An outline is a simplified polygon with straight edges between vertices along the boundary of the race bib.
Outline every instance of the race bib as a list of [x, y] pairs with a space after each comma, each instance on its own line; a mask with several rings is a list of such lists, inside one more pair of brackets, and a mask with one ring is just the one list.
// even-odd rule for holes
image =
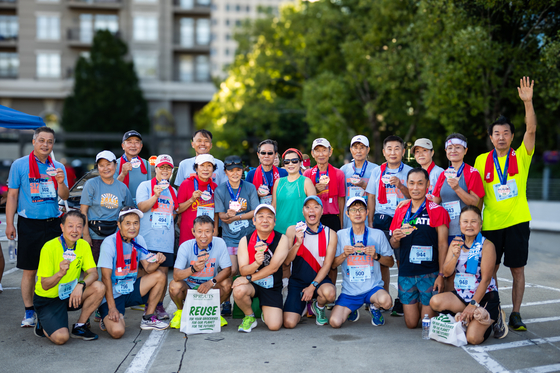
[[46, 199], [46, 198], [53, 199], [51, 198], [56, 198], [56, 192], [54, 184], [51, 179], [50, 181], [44, 181], [40, 182], [40, 197]]
[[213, 219], [214, 219], [214, 207], [200, 206], [198, 206], [197, 211], [197, 217], [200, 216], [204, 215], [208, 216]]
[[67, 283], [63, 283], [59, 284], [58, 290], [59, 298], [62, 300], [68, 299], [78, 282], [78, 279], [76, 279], [72, 281]]
[[470, 290], [475, 288], [476, 283], [476, 279], [474, 274], [464, 273], [455, 273], [454, 285], [456, 289], [465, 290]]
[[152, 228], [157, 229], [168, 229], [171, 227], [172, 215], [168, 213], [157, 212], [153, 212], [155, 213], [152, 213]]
[[269, 289], [273, 287], [273, 283], [274, 283], [273, 279], [273, 275], [270, 275], [262, 279], [254, 281], [252, 282], [264, 288]]
[[365, 280], [370, 278], [371, 277], [371, 273], [369, 267], [370, 266], [359, 266], [351, 265], [353, 266], [348, 266], [350, 282], [365, 282]]
[[229, 224], [228, 226], [232, 233], [235, 233], [241, 231], [241, 229], [246, 228], [250, 225], [249, 224], [248, 220], [238, 220], [240, 221], [235, 221]]
[[515, 179], [509, 179], [506, 185], [494, 184], [493, 187], [496, 198], [497, 201], [501, 201], [509, 199], [518, 196], [518, 190]]
[[117, 279], [116, 283], [114, 286], [115, 291], [119, 293], [120, 294], [124, 295], [128, 294], [132, 292], [134, 288], [134, 279], [130, 278], [126, 278], [124, 279]]
[[424, 261], [428, 261], [426, 262], [432, 261], [432, 247], [430, 246], [412, 246], [411, 249], [409, 257], [410, 262], [415, 264], [419, 264]]
[[391, 209], [395, 209], [397, 206], [397, 194], [395, 193], [387, 193], [386, 198], [387, 196], [387, 206], [391, 208]]
[[453, 220], [459, 217], [461, 211], [460, 202], [461, 201], [455, 200], [457, 201], [446, 202], [442, 203], [442, 206], [449, 214], [450, 219]]
[[352, 198], [353, 197], [361, 197], [363, 196], [365, 192], [362, 188], [358, 187], [348, 187], [347, 198], [348, 199]]
[[271, 205], [272, 203], [272, 195], [267, 195], [269, 196], [261, 197], [260, 198], [260, 203], [263, 204]]

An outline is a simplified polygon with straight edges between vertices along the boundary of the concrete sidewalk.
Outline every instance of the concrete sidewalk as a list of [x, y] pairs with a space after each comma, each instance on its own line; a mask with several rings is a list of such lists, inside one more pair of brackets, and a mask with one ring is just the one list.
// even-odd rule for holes
[[547, 231], [556, 232], [560, 232], [560, 220], [557, 215], [560, 211], [560, 202], [552, 201], [529, 201], [529, 206], [532, 218], [530, 225], [531, 230]]

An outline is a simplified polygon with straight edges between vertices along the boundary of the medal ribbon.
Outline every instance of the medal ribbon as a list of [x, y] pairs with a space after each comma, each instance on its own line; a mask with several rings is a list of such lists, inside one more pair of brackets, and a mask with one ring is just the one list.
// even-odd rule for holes
[[228, 191], [230, 195], [232, 201], [233, 201], [237, 202], [239, 198], [243, 183], [243, 181], [241, 180], [237, 191], [237, 195], [235, 197], [233, 191], [233, 190], [229, 181], [228, 179], [227, 183]]
[[411, 223], [413, 224], [417, 223], [415, 221], [417, 218], [422, 212], [426, 207], [426, 200], [424, 200], [422, 204], [417, 210], [411, 217], [412, 201], [410, 204], [406, 212], [405, 216], [403, 220], [403, 224]]

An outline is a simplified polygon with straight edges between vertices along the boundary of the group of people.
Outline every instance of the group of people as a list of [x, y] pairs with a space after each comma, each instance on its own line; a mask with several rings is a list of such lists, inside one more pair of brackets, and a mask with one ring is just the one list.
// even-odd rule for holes
[[[508, 330], [498, 294], [497, 272], [503, 257], [513, 276], [513, 308], [508, 325], [515, 330], [527, 330], [520, 313], [528, 251], [530, 213], [526, 196], [527, 178], [535, 144], [536, 118], [532, 104], [533, 82], [524, 76], [517, 91], [525, 106], [526, 131], [519, 149], [511, 149], [516, 126], [502, 115], [487, 130], [494, 149], [477, 157], [474, 167], [463, 162], [468, 149], [467, 138], [456, 132], [447, 137], [444, 146], [449, 165], [446, 169], [434, 165], [434, 146], [428, 138], [417, 139], [411, 150], [419, 167], [413, 168], [403, 163], [405, 142], [393, 134], [382, 142], [386, 162], [379, 166], [368, 161], [369, 141], [365, 135], [354, 136], [349, 143], [353, 161], [339, 169], [329, 163], [333, 150], [327, 138], [317, 138], [312, 142], [311, 155], [317, 164], [303, 171], [304, 155], [293, 147], [281, 153], [282, 168], [273, 164], [279, 153], [276, 141], [262, 140], [257, 149], [260, 165], [244, 177], [242, 158], [234, 154], [221, 161], [211, 156], [212, 134], [205, 130], [196, 131], [191, 144], [197, 156], [181, 161], [173, 179], [174, 161], [170, 155], [160, 154], [153, 165], [140, 157], [143, 136], [135, 130], [124, 133], [121, 158], [106, 150], [96, 155], [98, 174], [83, 186], [80, 211], [59, 212], [58, 200], [69, 196], [64, 167], [49, 157], [56, 137], [53, 130], [44, 126], [34, 132], [32, 154], [15, 161], [10, 169], [6, 237], [16, 239], [14, 220], [16, 213], [18, 242], [17, 267], [23, 270], [21, 288], [25, 311], [21, 327], [34, 327], [35, 334], [62, 345], [71, 337], [91, 340], [99, 337], [90, 330], [90, 315], [114, 338], [120, 338], [125, 333], [125, 308], [143, 305], [141, 329], [179, 328], [188, 289], [202, 293], [219, 289], [223, 316], [232, 314], [231, 297], [244, 316], [237, 330], [249, 333], [257, 324], [252, 301], [258, 298], [262, 312], [262, 322], [271, 330], [296, 327], [304, 314], [316, 318], [316, 324], [339, 328], [347, 321], [356, 322], [365, 303], [374, 326], [384, 325], [384, 311], [403, 317], [407, 328], [417, 328], [422, 315], [436, 316], [438, 312], [461, 313], [469, 343], [479, 344], [493, 332], [496, 338], [506, 337]], [[389, 291], [389, 267], [398, 266], [398, 296], [393, 300]], [[171, 320], [162, 302], [167, 292], [178, 309]], [[68, 311], [82, 309], [70, 333], [68, 325]], [[485, 308], [492, 322], [483, 324], [475, 315], [478, 308]], [[337, 298], [336, 277], [341, 275], [342, 287]], [[168, 283], [170, 268], [173, 280]]]

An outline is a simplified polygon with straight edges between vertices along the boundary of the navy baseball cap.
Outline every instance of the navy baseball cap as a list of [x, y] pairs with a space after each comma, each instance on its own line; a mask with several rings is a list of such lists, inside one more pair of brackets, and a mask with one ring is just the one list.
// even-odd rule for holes
[[142, 140], [142, 135], [141, 137], [140, 133], [135, 130], [129, 130], [131, 131], [127, 131], [123, 136], [122, 142], [126, 141], [129, 138], [134, 136], [140, 138], [138, 139]]

